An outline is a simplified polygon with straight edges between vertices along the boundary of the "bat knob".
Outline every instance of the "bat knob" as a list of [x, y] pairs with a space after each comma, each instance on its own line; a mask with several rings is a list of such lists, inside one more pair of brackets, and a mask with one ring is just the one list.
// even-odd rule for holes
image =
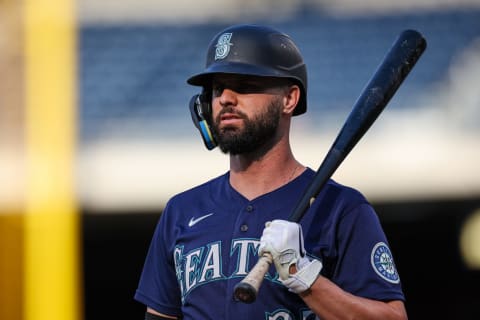
[[243, 282], [240, 282], [235, 286], [234, 291], [234, 296], [235, 300], [240, 301], [246, 303], [253, 303], [256, 299], [256, 292], [255, 288], [251, 285], [247, 283]]

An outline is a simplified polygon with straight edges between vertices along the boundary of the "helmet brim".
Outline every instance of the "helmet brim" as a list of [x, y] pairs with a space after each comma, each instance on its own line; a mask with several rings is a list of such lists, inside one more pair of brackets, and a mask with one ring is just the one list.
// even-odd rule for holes
[[[187, 83], [191, 85], [207, 88], [211, 86], [212, 76], [216, 74], [226, 74], [247, 75], [263, 77], [271, 77], [286, 78], [295, 80], [302, 84], [301, 79], [293, 78], [291, 73], [286, 72], [284, 73], [276, 69], [254, 65], [239, 63], [227, 62], [229, 63], [217, 63], [211, 66], [201, 73], [196, 74], [187, 79]], [[305, 113], [306, 109], [305, 93], [304, 90], [303, 85], [300, 85], [302, 91], [302, 96], [296, 109], [295, 110], [293, 115], [297, 115]]]
[[233, 74], [248, 75], [264, 77], [271, 77], [292, 78], [291, 74], [283, 73], [271, 68], [256, 65], [252, 65], [241, 63], [235, 63], [229, 62], [224, 64], [218, 63], [213, 65], [205, 70], [204, 72], [194, 75], [187, 79], [187, 83], [191, 85], [200, 86], [209, 86], [211, 82], [211, 77], [215, 74]]

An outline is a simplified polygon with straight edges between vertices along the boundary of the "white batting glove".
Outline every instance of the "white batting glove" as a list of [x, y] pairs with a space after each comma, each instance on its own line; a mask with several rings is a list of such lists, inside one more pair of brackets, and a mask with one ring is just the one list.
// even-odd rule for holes
[[[275, 220], [267, 223], [260, 240], [259, 255], [269, 252], [272, 255], [274, 264], [280, 277], [280, 281], [292, 291], [298, 294], [308, 290], [317, 278], [322, 268], [322, 263], [317, 259], [310, 260], [306, 255], [302, 230], [299, 224], [283, 220]], [[296, 265], [297, 272], [293, 274], [289, 273], [291, 265]]]

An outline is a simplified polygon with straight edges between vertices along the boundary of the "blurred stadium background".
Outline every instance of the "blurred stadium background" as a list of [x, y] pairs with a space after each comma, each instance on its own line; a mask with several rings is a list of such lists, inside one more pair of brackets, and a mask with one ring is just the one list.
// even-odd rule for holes
[[145, 307], [132, 300], [152, 232], [164, 205], [170, 196], [228, 170], [228, 159], [218, 151], [207, 152], [191, 122], [187, 103], [199, 89], [187, 86], [184, 79], [203, 68], [205, 50], [213, 35], [228, 25], [242, 22], [270, 24], [293, 36], [302, 51], [309, 70], [309, 111], [294, 121], [293, 146], [298, 159], [316, 170], [361, 90], [400, 31], [410, 28], [423, 32], [428, 42], [427, 50], [382, 115], [337, 171], [334, 179], [360, 189], [374, 204], [392, 246], [407, 298], [407, 308], [411, 319], [478, 319], [480, 315], [480, 131], [480, 0], [407, 0], [395, 2], [384, 0], [307, 0], [189, 1], [77, 0], [0, 0], [0, 244], [0, 319], [142, 319]]

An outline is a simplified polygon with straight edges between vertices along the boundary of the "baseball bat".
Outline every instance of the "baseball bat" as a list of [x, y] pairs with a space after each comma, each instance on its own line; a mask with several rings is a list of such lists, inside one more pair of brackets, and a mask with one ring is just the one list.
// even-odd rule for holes
[[[426, 48], [426, 41], [420, 33], [414, 30], [404, 30], [397, 38], [385, 56], [370, 80], [362, 91], [345, 122], [307, 189], [305, 191], [289, 217], [289, 221], [299, 222], [311, 205], [323, 187], [346, 157], [378, 117], [414, 66]], [[234, 289], [234, 296], [236, 300], [248, 303], [254, 302], [261, 284], [272, 262], [272, 256], [267, 253], [260, 257], [257, 263], [242, 281], [237, 284]]]

